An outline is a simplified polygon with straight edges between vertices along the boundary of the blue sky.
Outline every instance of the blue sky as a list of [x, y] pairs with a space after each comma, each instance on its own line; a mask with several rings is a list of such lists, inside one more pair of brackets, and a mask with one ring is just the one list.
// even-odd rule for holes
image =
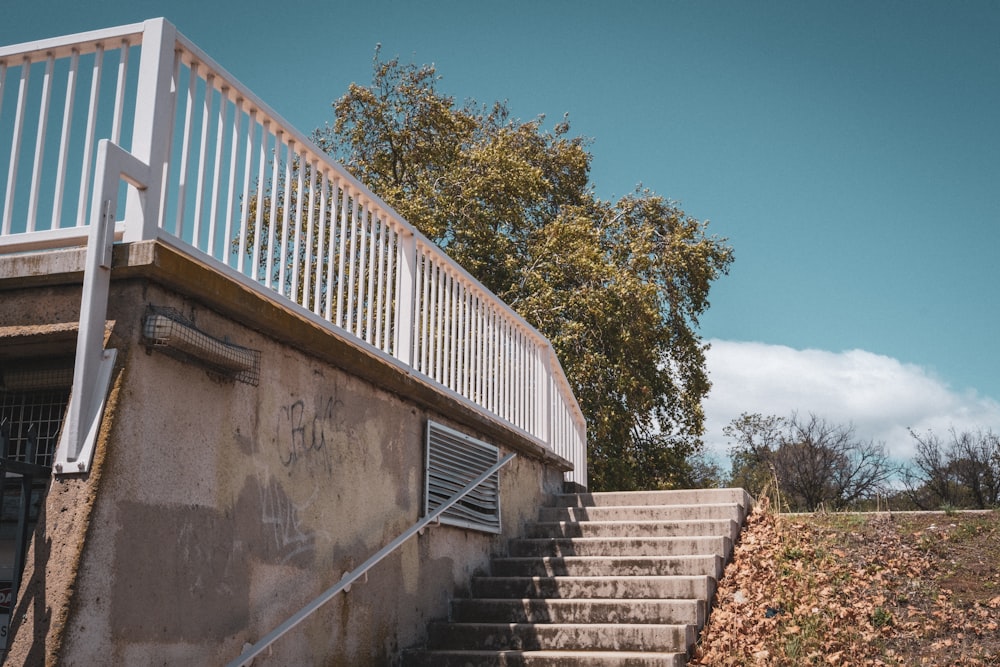
[[995, 342], [1000, 316], [993, 294], [1000, 278], [1000, 3], [992, 0], [939, 1], [643, 2], [402, 2], [398, 1], [273, 3], [110, 0], [94, 3], [37, 1], [6, 6], [0, 28], [1, 45], [164, 16], [298, 128], [306, 132], [332, 120], [331, 102], [353, 81], [366, 84], [376, 43], [386, 55], [438, 66], [442, 89], [460, 99], [508, 100], [513, 113], [526, 120], [543, 113], [554, 122], [568, 112], [575, 132], [592, 138], [593, 180], [599, 196], [623, 196], [639, 183], [679, 202], [690, 215], [711, 221], [710, 232], [727, 237], [737, 253], [732, 272], [715, 286], [701, 332], [714, 343], [709, 362], [715, 387], [707, 405], [710, 445], [722, 451], [721, 426], [744, 410], [783, 414], [796, 410], [856, 423], [861, 436], [886, 440], [900, 457], [909, 453], [905, 428], [1000, 427], [1000, 369]]

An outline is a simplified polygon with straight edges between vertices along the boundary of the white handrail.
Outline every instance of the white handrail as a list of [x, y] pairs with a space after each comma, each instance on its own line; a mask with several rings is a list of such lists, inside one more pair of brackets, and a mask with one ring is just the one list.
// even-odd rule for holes
[[346, 573], [338, 583], [323, 593], [243, 652], [235, 659], [227, 664], [227, 667], [243, 667], [281, 637], [341, 592], [346, 592], [355, 581], [366, 575], [369, 570], [415, 535], [419, 534], [429, 525], [437, 521], [438, 517], [513, 459], [517, 454], [510, 453], [430, 513], [401, 534], [391, 542], [370, 557], [356, 569]]

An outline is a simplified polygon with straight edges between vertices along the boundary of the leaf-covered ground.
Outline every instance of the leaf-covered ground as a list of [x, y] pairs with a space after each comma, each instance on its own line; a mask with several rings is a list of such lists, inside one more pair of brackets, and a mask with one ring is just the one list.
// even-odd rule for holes
[[690, 665], [766, 665], [963, 666], [1000, 665], [1000, 512], [775, 515], [763, 502], [755, 509], [718, 589], [715, 605]]

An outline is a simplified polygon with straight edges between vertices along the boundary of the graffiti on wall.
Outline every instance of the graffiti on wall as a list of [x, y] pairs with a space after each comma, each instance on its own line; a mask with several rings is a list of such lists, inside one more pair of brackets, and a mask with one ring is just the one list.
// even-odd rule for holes
[[332, 448], [336, 436], [347, 432], [347, 428], [343, 414], [343, 403], [332, 395], [327, 396], [321, 395], [311, 402], [299, 399], [280, 407], [277, 422], [277, 432], [275, 442], [281, 464], [287, 468], [297, 468], [305, 465], [311, 473], [324, 473], [329, 476], [333, 473]]
[[265, 533], [273, 539], [274, 554], [275, 559], [283, 564], [291, 564], [306, 565], [315, 547], [315, 532], [303, 525], [300, 514], [300, 507], [295, 504], [275, 478], [269, 477], [259, 483], [261, 522]]

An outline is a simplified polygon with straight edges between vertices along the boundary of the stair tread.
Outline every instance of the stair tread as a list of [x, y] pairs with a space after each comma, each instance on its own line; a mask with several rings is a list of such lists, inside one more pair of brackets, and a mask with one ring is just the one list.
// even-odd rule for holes
[[638, 541], [655, 541], [670, 542], [696, 540], [708, 541], [720, 539], [725, 536], [715, 535], [698, 535], [696, 536], [580, 536], [576, 537], [564, 536], [559, 536], [515, 538], [511, 541], [517, 542], [522, 541], [577, 541], [592, 542], [611, 541], [615, 542]]
[[464, 602], [502, 602], [514, 604], [518, 604], [542, 602], [555, 605], [564, 604], [605, 604], [612, 603], [625, 605], [641, 603], [646, 604], [654, 604], [658, 602], [667, 602], [671, 603], [684, 602], [695, 602], [690, 598], [641, 598], [637, 599], [631, 598], [514, 598], [491, 598], [480, 597], [476, 598], [455, 598]]
[[472, 660], [481, 665], [538, 664], [571, 665], [592, 665], [604, 667], [619, 665], [685, 665], [687, 661], [687, 652], [619, 651], [597, 650], [515, 650], [511, 649], [481, 650], [434, 649], [420, 652], [427, 658], [434, 658], [434, 665], [447, 664], [448, 658], [458, 658], [464, 662], [454, 663], [465, 665]]
[[[513, 649], [484, 650], [468, 649], [429, 649], [427, 653], [446, 654], [481, 655], [495, 655], [499, 654], [512, 655], [530, 654], [539, 656], [546, 655], [577, 655], [586, 657], [593, 656], [636, 656], [659, 655], [664, 654], [659, 652], [638, 651], [564, 650], [547, 650], [539, 649], [535, 650]], [[675, 653], [667, 652], [666, 655], [672, 655]]]
[[475, 581], [490, 580], [527, 580], [538, 581], [555, 579], [562, 580], [594, 581], [625, 580], [631, 581], [650, 580], [689, 580], [716, 579], [710, 575], [631, 575], [627, 576], [615, 575], [569, 575], [553, 574], [551, 575], [503, 575], [497, 576], [489, 575], [472, 577]]
[[641, 524], [660, 525], [667, 524], [690, 525], [704, 524], [727, 523], [735, 522], [735, 519], [730, 518], [712, 519], [651, 519], [644, 518], [640, 519], [595, 519], [540, 521], [532, 522], [532, 525], [568, 525], [587, 524], [619, 526], [622, 525]]
[[541, 561], [545, 562], [578, 561], [583, 562], [606, 561], [620, 562], [625, 561], [650, 562], [657, 562], [667, 560], [695, 560], [716, 558], [715, 554], [666, 554], [662, 555], [651, 555], [617, 556], [613, 555], [601, 556], [576, 555], [556, 556], [507, 556], [494, 558], [492, 562], [525, 561]]
[[560, 578], [593, 579], [647, 579], [651, 578], [660, 579], [681, 579], [710, 577], [710, 575], [636, 575], [630, 576], [612, 575], [607, 575], [498, 575], [486, 575], [474, 576], [473, 579], [537, 579]]
[[452, 627], [459, 626], [486, 626], [500, 628], [523, 629], [543, 626], [547, 629], [553, 628], [582, 629], [615, 629], [625, 627], [634, 630], [648, 628], [685, 628], [690, 624], [682, 623], [633, 623], [623, 624], [615, 622], [598, 623], [590, 622], [585, 623], [517, 622], [467, 621], [432, 621], [430, 625], [444, 625]]

